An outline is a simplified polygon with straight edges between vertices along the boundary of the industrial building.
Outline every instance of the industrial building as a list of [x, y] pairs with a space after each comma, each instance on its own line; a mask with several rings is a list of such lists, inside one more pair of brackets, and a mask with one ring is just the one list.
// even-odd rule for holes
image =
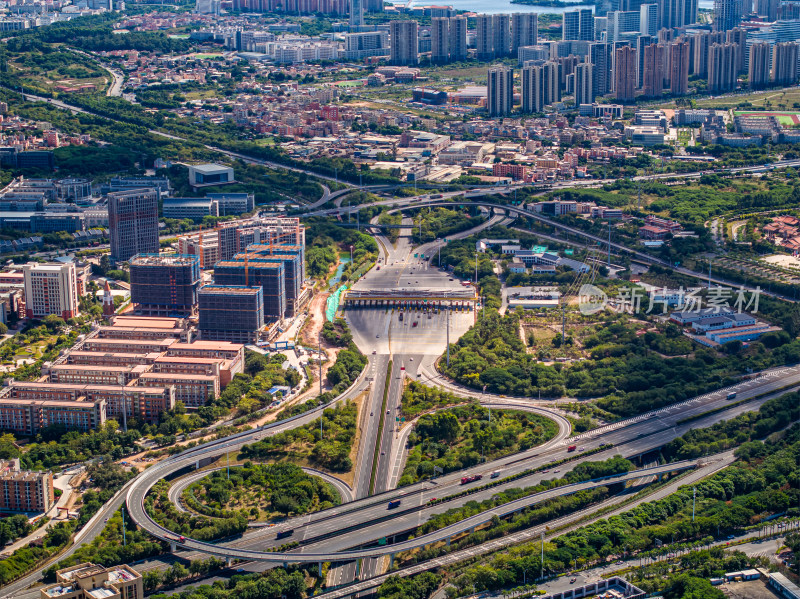
[[197, 293], [200, 282], [199, 256], [172, 254], [167, 255], [151, 254], [139, 254], [130, 259], [130, 274], [131, 296], [134, 307], [134, 311], [138, 314], [154, 316], [190, 316], [194, 314], [197, 303]]
[[0, 511], [39, 512], [47, 512], [55, 503], [52, 473], [48, 471], [42, 472], [25, 471], [20, 469], [20, 459], [15, 459], [4, 461], [0, 460]]
[[252, 343], [258, 340], [258, 334], [264, 327], [263, 287], [207, 285], [199, 290], [199, 328], [203, 339], [230, 341], [238, 343]]

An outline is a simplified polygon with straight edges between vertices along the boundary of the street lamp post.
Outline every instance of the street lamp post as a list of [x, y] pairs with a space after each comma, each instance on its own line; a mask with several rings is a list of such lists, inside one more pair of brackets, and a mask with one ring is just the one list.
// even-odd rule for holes
[[541, 531], [540, 536], [541, 534], [541, 548], [540, 571], [540, 579], [543, 579], [543, 575], [544, 553], [544, 531]]

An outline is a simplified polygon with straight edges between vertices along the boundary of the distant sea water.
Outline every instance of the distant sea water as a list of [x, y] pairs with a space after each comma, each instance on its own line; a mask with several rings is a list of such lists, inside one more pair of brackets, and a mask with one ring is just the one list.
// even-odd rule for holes
[[[530, 12], [560, 14], [575, 9], [568, 7], [562, 7], [558, 8], [520, 4], [512, 4], [510, 0], [411, 0], [407, 2], [396, 0], [393, 4], [409, 4], [410, 6], [449, 5], [458, 10], [470, 11], [478, 13], [499, 13]], [[708, 9], [713, 8], [713, 0], [699, 0], [699, 8]], [[580, 0], [575, 0], [576, 9], [580, 4]]]

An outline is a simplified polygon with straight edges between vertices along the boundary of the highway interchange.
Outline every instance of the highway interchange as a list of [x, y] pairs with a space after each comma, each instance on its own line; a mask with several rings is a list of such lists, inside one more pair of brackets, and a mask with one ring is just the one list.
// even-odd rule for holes
[[[401, 323], [396, 310], [381, 308], [348, 309], [346, 315], [357, 344], [368, 357], [370, 363], [352, 387], [334, 401], [344, 401], [368, 394], [360, 415], [362, 435], [351, 500], [338, 507], [293, 519], [276, 527], [252, 529], [240, 538], [215, 545], [189, 539], [176, 544], [177, 536], [156, 524], [143, 509], [143, 498], [154, 483], [182, 469], [190, 469], [204, 458], [214, 458], [270, 434], [309, 423], [319, 417], [321, 408], [259, 429], [212, 442], [177, 455], [152, 466], [124, 488], [80, 532], [73, 547], [58, 557], [62, 559], [99, 535], [106, 519], [125, 502], [131, 518], [155, 536], [180, 546], [179, 555], [210, 554], [251, 561], [248, 571], [288, 563], [335, 562], [339, 567], [332, 584], [348, 583], [356, 577], [356, 561], [361, 582], [344, 590], [326, 593], [332, 598], [371, 588], [368, 579], [381, 575], [390, 561], [373, 558], [447, 539], [481, 525], [494, 512], [487, 512], [412, 541], [402, 541], [404, 533], [411, 532], [434, 515], [472, 500], [486, 499], [505, 488], [533, 485], [551, 476], [535, 471], [565, 457], [567, 444], [577, 442], [581, 452], [590, 452], [605, 444], [613, 447], [560, 466], [561, 476], [583, 460], [597, 461], [616, 455], [633, 458], [654, 450], [692, 428], [702, 427], [756, 408], [770, 398], [800, 387], [800, 366], [774, 369], [734, 387], [738, 397], [734, 406], [727, 399], [727, 388], [574, 438], [569, 437], [569, 423], [546, 402], [498, 397], [471, 391], [462, 393], [494, 408], [525, 409], [549, 416], [560, 426], [558, 436], [542, 446], [471, 469], [470, 474], [483, 474], [485, 484], [491, 473], [500, 469], [502, 478], [523, 476], [442, 504], [431, 504], [431, 498], [441, 499], [462, 491], [461, 471], [396, 490], [409, 425], [399, 432], [394, 418], [406, 377], [438, 383], [433, 363], [444, 352], [447, 319], [452, 343], [474, 323], [474, 312], [409, 312]], [[442, 240], [413, 250], [404, 236], [394, 246], [376, 232], [381, 247], [380, 270], [374, 269], [357, 284], [355, 289], [462, 289], [461, 284], [426, 261], [413, 257], [413, 253], [434, 255]], [[38, 597], [38, 590], [24, 590], [39, 578], [40, 570], [3, 589], [4, 597]], [[694, 463], [632, 473], [618, 480], [649, 478], [651, 474], [698, 466]], [[518, 505], [501, 507], [497, 515], [533, 504], [552, 495], [537, 495], [523, 498]], [[400, 207], [438, 204], [430, 198], [426, 200], [387, 200], [379, 203]], [[287, 541], [297, 541], [301, 545], [290, 553], [269, 551]], [[511, 220], [498, 213], [480, 228]], [[510, 188], [461, 194], [479, 196], [514, 189]], [[401, 506], [391, 513], [386, 506], [393, 499], [401, 499]], [[559, 487], [550, 494], [574, 492], [578, 487]], [[292, 529], [291, 537], [278, 541], [277, 532]], [[389, 376], [387, 404], [383, 405], [383, 389]], [[336, 485], [345, 500], [350, 498], [345, 487]], [[587, 486], [607, 485], [607, 481], [590, 481]], [[169, 497], [177, 498], [187, 479]], [[375, 541], [390, 538], [387, 544], [376, 548]], [[381, 429], [379, 416], [388, 410]], [[502, 206], [504, 210], [520, 213], [517, 208]], [[333, 199], [327, 187], [326, 201]], [[619, 251], [631, 250], [612, 244]]]
[[[485, 499], [506, 487], [529, 486], [549, 477], [537, 472], [441, 505], [430, 505], [431, 497], [440, 499], [461, 491], [461, 473], [454, 473], [393, 491], [389, 489], [396, 483], [397, 440], [405, 437], [396, 434], [394, 418], [387, 418], [381, 431], [378, 426], [389, 359], [393, 362], [386, 408], [392, 417], [399, 401], [403, 376], [416, 378], [426, 364], [443, 353], [442, 311], [428, 318], [423, 312], [409, 313], [401, 324], [395, 310], [365, 308], [346, 311], [357, 344], [368, 354], [370, 362], [361, 381], [339, 399], [347, 399], [364, 390], [363, 381], [371, 379], [368, 403], [370, 416], [362, 410], [363, 443], [357, 468], [354, 501], [326, 511], [297, 518], [276, 527], [254, 531], [226, 544], [213, 545], [187, 540], [180, 544], [186, 549], [246, 560], [274, 563], [354, 562], [362, 558], [359, 579], [381, 573], [380, 562], [372, 558], [446, 539], [480, 524], [485, 514], [415, 540], [412, 544], [400, 542], [359, 550], [383, 537], [389, 539], [414, 529], [435, 514], [469, 500]], [[752, 399], [747, 403], [731, 405], [727, 388], [574, 438], [586, 453], [608, 443], [614, 446], [589, 458], [596, 461], [617, 455], [633, 458], [651, 451], [693, 427], [701, 427], [755, 408], [784, 389], [800, 386], [800, 367], [775, 369], [736, 386], [737, 401]], [[238, 448], [262, 435], [305, 423], [317, 416], [313, 411], [294, 421], [288, 421], [171, 458], [142, 474], [126, 497], [132, 518], [154, 535], [166, 540], [177, 538], [151, 521], [140, 506], [149, 485], [181, 468], [189, 467], [201, 457], [217, 455]], [[393, 247], [384, 239], [380, 272], [375, 269], [356, 286], [362, 288], [400, 288], [413, 278], [414, 285], [447, 288], [460, 284], [445, 274], [414, 259], [404, 240]], [[502, 479], [540, 468], [566, 456], [568, 427], [561, 421], [559, 435], [547, 445], [473, 469], [487, 479], [494, 470], [502, 470]], [[451, 315], [452, 342], [471, 325], [475, 317], [470, 311]], [[531, 410], [537, 402], [478, 395], [483, 402], [498, 407], [524, 406]], [[277, 532], [292, 529], [290, 540], [302, 544], [290, 553], [267, 551], [286, 541], [277, 539]], [[356, 576], [346, 565], [340, 570], [338, 584]], [[396, 512], [388, 512], [388, 502], [400, 498], [401, 505]], [[520, 502], [528, 506], [542, 500], [542, 496], [529, 496]], [[371, 478], [373, 454], [378, 460], [374, 482]], [[581, 460], [560, 467], [563, 474]], [[550, 416], [558, 422], [563, 419], [550, 410]], [[380, 434], [379, 452], [372, 454]], [[701, 417], [706, 411], [725, 410]], [[555, 492], [570, 492], [563, 486]], [[417, 327], [409, 327], [414, 320], [420, 323]], [[630, 477], [642, 477], [639, 471]]]
[[[399, 403], [403, 377], [430, 377], [433, 361], [443, 353], [447, 310], [429, 316], [421, 312], [408, 313], [401, 323], [396, 310], [360, 308], [346, 311], [356, 344], [368, 355], [369, 365], [352, 387], [335, 401], [344, 401], [368, 392], [369, 417], [366, 407], [361, 411], [362, 440], [353, 492], [354, 500], [336, 508], [290, 520], [280, 526], [251, 530], [240, 538], [216, 546], [186, 539], [179, 552], [191, 558], [199, 552], [253, 561], [247, 570], [256, 570], [284, 563], [334, 561], [338, 566], [332, 585], [349, 582], [356, 577], [355, 563], [361, 558], [358, 585], [368, 585], [369, 578], [381, 574], [389, 561], [373, 559], [408, 548], [442, 540], [480, 525], [487, 513], [410, 543], [401, 541], [377, 548], [357, 549], [383, 538], [401, 538], [435, 514], [468, 501], [486, 499], [504, 488], [534, 485], [556, 473], [532, 472], [521, 478], [438, 505], [430, 505], [431, 498], [443, 498], [461, 491], [461, 471], [395, 490], [406, 436], [395, 430], [394, 414]], [[775, 369], [736, 386], [737, 401], [754, 398], [747, 403], [730, 406], [727, 388], [574, 438], [581, 451], [589, 452], [604, 444], [614, 446], [586, 458], [595, 461], [618, 455], [633, 458], [655, 449], [693, 427], [701, 427], [755, 408], [784, 389], [800, 386], [800, 367]], [[147, 469], [83, 529], [80, 542], [87, 542], [101, 532], [104, 520], [126, 500], [131, 518], [160, 539], [173, 541], [178, 537], [155, 524], [141, 507], [148, 488], [172, 472], [192, 467], [201, 459], [224, 455], [269, 434], [306, 424], [319, 417], [319, 408], [295, 418], [189, 450]], [[545, 402], [498, 397], [474, 392], [466, 393], [493, 407], [534, 410], [553, 418], [559, 426], [559, 434], [545, 445], [470, 470], [484, 475], [484, 481], [474, 484], [480, 487], [496, 469], [503, 479], [541, 468], [566, 456], [570, 424]], [[459, 282], [414, 256], [406, 238], [401, 238], [395, 247], [382, 237], [381, 271], [374, 269], [355, 288], [376, 289], [424, 286], [444, 289], [461, 287]], [[470, 327], [476, 317], [471, 311], [449, 314], [451, 343]], [[381, 431], [378, 426], [389, 359], [392, 363], [386, 409], [390, 412]], [[289, 540], [302, 543], [290, 553], [265, 552]], [[544, 499], [542, 495], [525, 497], [519, 504], [529, 506]], [[730, 408], [686, 423], [687, 418], [725, 407]], [[397, 511], [389, 512], [387, 505], [393, 498], [402, 500]], [[277, 531], [293, 529], [292, 537], [278, 541]], [[416, 251], [432, 256], [437, 244], [431, 244]], [[562, 476], [583, 459], [560, 466]], [[373, 456], [378, 458], [375, 479], [371, 480]], [[559, 487], [554, 493], [571, 492], [569, 487]], [[648, 473], [637, 472], [629, 476], [636, 479]], [[380, 452], [373, 451], [380, 434]], [[24, 593], [5, 596], [24, 597]]]

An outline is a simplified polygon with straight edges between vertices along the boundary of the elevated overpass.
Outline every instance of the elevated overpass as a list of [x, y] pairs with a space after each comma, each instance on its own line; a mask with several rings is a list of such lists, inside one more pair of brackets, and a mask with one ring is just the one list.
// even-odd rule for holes
[[696, 468], [699, 460], [684, 461], [560, 486], [511, 501], [432, 532], [407, 540], [382, 546], [321, 553], [299, 553], [280, 551], [261, 551], [229, 547], [182, 537], [161, 526], [152, 519], [144, 505], [144, 498], [150, 488], [172, 471], [189, 465], [196, 457], [175, 460], [168, 460], [145, 471], [139, 478], [136, 485], [130, 488], [127, 495], [127, 508], [135, 522], [153, 536], [169, 543], [173, 549], [180, 547], [225, 558], [280, 563], [320, 563], [332, 561], [351, 561], [388, 555], [393, 558], [396, 553], [418, 548], [441, 541], [449, 542], [452, 536], [473, 532], [476, 528], [487, 524], [497, 517], [501, 518], [508, 517], [524, 509], [550, 499], [613, 484], [620, 484], [646, 477], [660, 477], [673, 473]]

